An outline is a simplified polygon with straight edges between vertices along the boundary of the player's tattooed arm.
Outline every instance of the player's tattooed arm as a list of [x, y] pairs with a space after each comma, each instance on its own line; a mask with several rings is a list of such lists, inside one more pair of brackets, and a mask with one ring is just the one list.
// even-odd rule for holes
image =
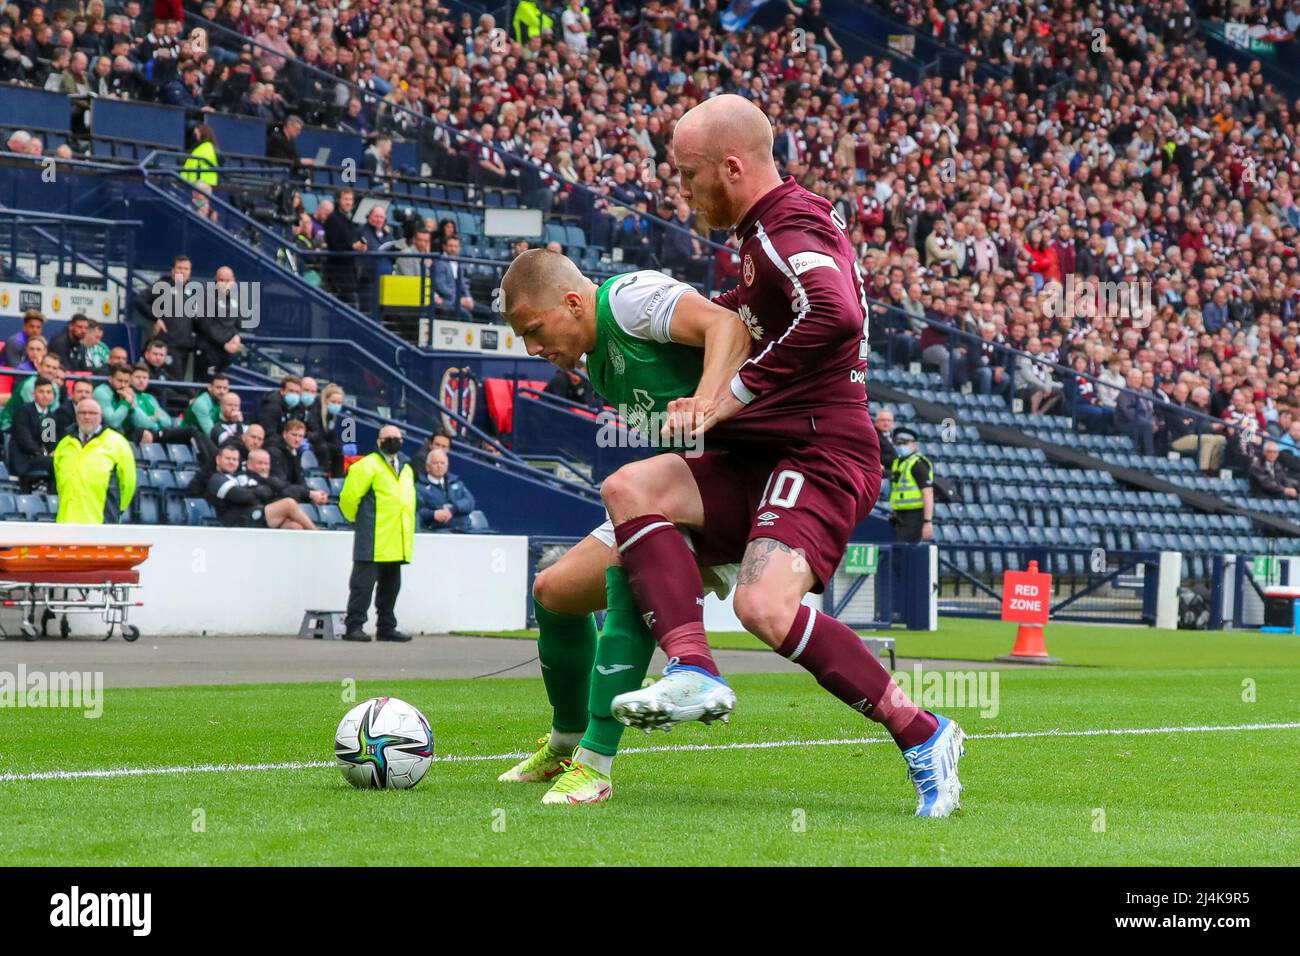
[[737, 586], [753, 585], [759, 581], [773, 553], [777, 551], [783, 551], [795, 554], [795, 550], [785, 543], [769, 538], [756, 538], [747, 545], [740, 570], [736, 582]]

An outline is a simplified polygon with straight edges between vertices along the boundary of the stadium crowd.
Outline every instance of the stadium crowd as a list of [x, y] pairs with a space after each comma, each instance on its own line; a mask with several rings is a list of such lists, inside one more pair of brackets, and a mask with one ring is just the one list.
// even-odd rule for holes
[[[1196, 15], [1224, 13], [1223, 4], [1028, 2], [881, 0], [881, 8], [969, 56], [954, 76], [900, 77], [885, 56], [847, 57], [814, 1], [791, 7], [779, 27], [726, 32], [719, 0], [520, 2], [510, 24], [417, 2], [207, 2], [190, 7], [218, 25], [204, 51], [174, 21], [152, 22], [135, 0], [114, 7], [90, 0], [82, 14], [30, 4], [7, 8], [13, 25], [0, 28], [0, 79], [80, 90], [80, 53], [95, 54], [96, 91], [261, 117], [277, 125], [269, 154], [302, 165], [293, 143], [304, 119], [356, 132], [372, 141], [371, 169], [383, 174], [388, 138], [417, 139], [425, 168], [441, 175], [516, 188], [546, 210], [609, 220], [611, 241], [636, 265], [663, 267], [715, 286], [735, 281], [738, 266], [718, 231], [666, 229], [652, 218], [695, 226], [673, 176], [668, 148], [674, 123], [694, 102], [722, 90], [753, 98], [773, 118], [776, 155], [786, 171], [833, 202], [859, 252], [874, 300], [872, 341], [897, 361], [918, 360], [956, 386], [1017, 396], [1028, 414], [1076, 414], [1090, 429], [1128, 433], [1140, 451], [1197, 448], [1207, 472], [1226, 464], [1245, 474], [1261, 456], [1264, 436], [1275, 436], [1287, 454], [1300, 449], [1290, 427], [1300, 416], [1297, 102], [1289, 104], [1255, 64], [1246, 71], [1208, 55], [1197, 37]], [[373, 243], [339, 210], [350, 198], [297, 220], [303, 244], [342, 250], [392, 241], [391, 222], [372, 223]], [[457, 253], [442, 223], [402, 235], [403, 251]], [[439, 294], [450, 308], [473, 311], [455, 275]], [[1265, 16], [1293, 23], [1295, 7], [1274, 4]], [[1043, 357], [1078, 373], [1055, 372], [1024, 356]], [[1196, 409], [1222, 422], [1208, 431]]]
[[[140, 360], [130, 365], [124, 348], [103, 345], [101, 324], [77, 314], [47, 344], [42, 313], [33, 309], [25, 313], [23, 327], [4, 341], [0, 369], [0, 456], [22, 493], [60, 493], [60, 520], [115, 520], [117, 506], [105, 512], [103, 499], [115, 470], [122, 506], [127, 505], [137, 481], [130, 444], [182, 445], [192, 452], [193, 473], [183, 491], [188, 497], [206, 497], [222, 525], [310, 529], [316, 526], [300, 504], [326, 505], [332, 494], [308, 478], [343, 478], [347, 457], [356, 454], [355, 429], [344, 411], [345, 391], [335, 383], [320, 384], [310, 376], [285, 375], [278, 390], [265, 394], [250, 421], [243, 415], [244, 399], [233, 391], [225, 371], [210, 368], [205, 388], [198, 391], [176, 387], [165, 335], [152, 337]], [[449, 471], [450, 436], [442, 431], [422, 450], [416, 471], [421, 531], [468, 531], [476, 502], [463, 481]], [[97, 441], [106, 430], [118, 436], [101, 448]]]

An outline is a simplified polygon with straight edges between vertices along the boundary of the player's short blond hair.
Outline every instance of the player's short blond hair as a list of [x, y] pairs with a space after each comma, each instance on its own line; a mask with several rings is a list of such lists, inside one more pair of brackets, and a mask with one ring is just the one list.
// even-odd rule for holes
[[501, 286], [501, 313], [509, 322], [522, 307], [534, 310], [554, 308], [561, 304], [562, 296], [569, 292], [581, 292], [586, 281], [581, 271], [567, 256], [543, 248], [527, 250], [514, 259], [504, 275]]

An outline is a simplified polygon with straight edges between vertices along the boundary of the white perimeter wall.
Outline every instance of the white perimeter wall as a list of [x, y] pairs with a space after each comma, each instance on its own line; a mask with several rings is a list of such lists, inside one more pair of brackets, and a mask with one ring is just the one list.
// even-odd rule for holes
[[[113, 527], [0, 522], [0, 544], [37, 543], [146, 543], [153, 546], [148, 560], [140, 566], [142, 587], [134, 593], [145, 605], [131, 610], [129, 620], [147, 634], [296, 634], [307, 608], [342, 610], [346, 607], [353, 538], [352, 531], [289, 531], [126, 525]], [[402, 587], [396, 610], [399, 627], [412, 634], [478, 629], [497, 630], [524, 628], [527, 581], [527, 538], [521, 536], [416, 534], [414, 562], [402, 568]], [[104, 633], [99, 615], [69, 615], [74, 633]], [[0, 619], [11, 635], [15, 635], [19, 617], [13, 609], [3, 609]], [[373, 606], [367, 627], [374, 632]]]

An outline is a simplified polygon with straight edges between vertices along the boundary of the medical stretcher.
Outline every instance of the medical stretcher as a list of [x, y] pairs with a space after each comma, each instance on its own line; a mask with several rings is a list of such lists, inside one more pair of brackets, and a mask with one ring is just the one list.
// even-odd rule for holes
[[30, 641], [45, 635], [50, 621], [60, 617], [60, 635], [66, 639], [70, 632], [68, 614], [99, 614], [107, 627], [106, 642], [119, 627], [125, 641], [136, 641], [140, 630], [127, 622], [129, 608], [142, 606], [143, 602], [134, 599], [133, 592], [140, 587], [138, 566], [148, 557], [150, 544], [71, 544], [31, 543], [0, 545], [0, 608], [17, 608], [22, 615], [20, 629], [24, 638]]

